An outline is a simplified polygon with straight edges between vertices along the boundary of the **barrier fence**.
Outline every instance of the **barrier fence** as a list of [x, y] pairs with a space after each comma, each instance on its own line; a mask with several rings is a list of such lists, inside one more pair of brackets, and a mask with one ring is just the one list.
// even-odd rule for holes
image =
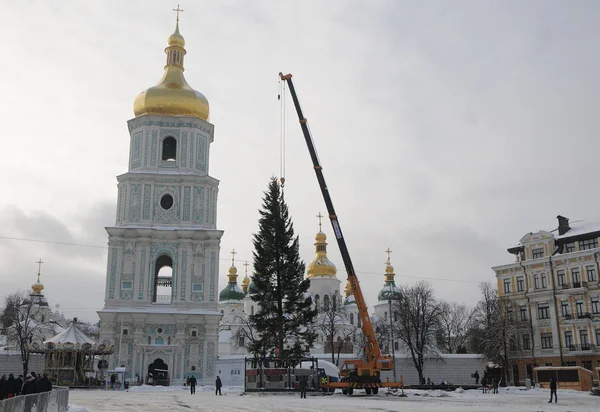
[[35, 394], [17, 396], [12, 398], [0, 401], [0, 412], [68, 412], [68, 406], [69, 392], [68, 388], [55, 388], [50, 392], [46, 392]]

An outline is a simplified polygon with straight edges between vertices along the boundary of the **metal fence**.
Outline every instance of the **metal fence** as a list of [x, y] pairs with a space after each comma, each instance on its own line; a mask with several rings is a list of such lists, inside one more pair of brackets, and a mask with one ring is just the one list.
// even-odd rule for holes
[[50, 392], [45, 392], [36, 394], [17, 396], [6, 400], [0, 401], [0, 412], [68, 412], [68, 404], [69, 392], [68, 388], [55, 388]]

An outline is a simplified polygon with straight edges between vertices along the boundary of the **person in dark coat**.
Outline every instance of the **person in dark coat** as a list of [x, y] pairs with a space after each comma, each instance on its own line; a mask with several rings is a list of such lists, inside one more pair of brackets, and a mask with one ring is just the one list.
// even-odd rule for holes
[[308, 380], [306, 376], [303, 376], [301, 379], [300, 383], [301, 397], [302, 398], [306, 398], [306, 394], [308, 386]]
[[37, 382], [37, 391], [38, 393], [49, 392], [52, 390], [52, 384], [49, 378], [48, 377], [47, 373], [44, 373], [42, 378]]
[[557, 403], [557, 383], [555, 378], [553, 377], [551, 377], [550, 384], [550, 399], [548, 403], [552, 403], [552, 398], [554, 394], [554, 397], [555, 403]]
[[5, 398], [4, 393], [4, 385], [6, 381], [6, 376], [4, 373], [0, 379], [0, 401], [4, 399]]
[[27, 395], [36, 393], [36, 385], [35, 378], [30, 374], [28, 374], [23, 384], [22, 390], [21, 393], [23, 395]]
[[15, 380], [16, 386], [16, 392], [15, 396], [17, 396], [21, 394], [21, 390], [23, 385], [23, 375], [19, 375]]
[[191, 394], [195, 394], [196, 384], [197, 384], [197, 380], [194, 375], [189, 378], [190, 392]]
[[222, 384], [221, 380], [219, 376], [217, 376], [216, 381], [216, 386], [215, 395], [222, 395], [221, 392]]
[[14, 397], [18, 391], [16, 387], [16, 381], [13, 374], [9, 374], [9, 376], [4, 385], [3, 391], [4, 395], [4, 399], [6, 399]]
[[475, 384], [477, 385], [479, 384], [479, 380], [480, 376], [478, 373], [478, 371], [476, 371], [473, 375], [473, 376], [475, 379]]

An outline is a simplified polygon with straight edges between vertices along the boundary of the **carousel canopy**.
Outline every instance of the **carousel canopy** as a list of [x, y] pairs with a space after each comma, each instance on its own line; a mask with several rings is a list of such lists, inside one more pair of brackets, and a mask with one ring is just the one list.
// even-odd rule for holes
[[63, 344], [67, 343], [74, 344], [78, 344], [82, 345], [87, 343], [92, 345], [95, 344], [95, 341], [86, 335], [76, 327], [76, 323], [74, 321], [67, 329], [44, 342], [46, 344], [50, 343], [57, 344]]

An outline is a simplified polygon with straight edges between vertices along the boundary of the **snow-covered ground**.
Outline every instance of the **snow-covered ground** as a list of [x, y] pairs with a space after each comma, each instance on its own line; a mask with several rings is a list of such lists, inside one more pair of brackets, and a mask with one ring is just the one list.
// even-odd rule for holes
[[259, 411], [263, 412], [278, 411], [342, 411], [346, 412], [355, 410], [436, 412], [440, 411], [459, 412], [539, 412], [562, 411], [579, 412], [597, 410], [600, 405], [600, 397], [591, 396], [586, 392], [558, 390], [558, 404], [548, 404], [549, 391], [543, 389], [521, 390], [517, 388], [500, 388], [500, 394], [484, 394], [476, 390], [450, 392], [405, 390], [406, 398], [385, 394], [385, 390], [376, 395], [365, 396], [360, 390], [351, 397], [337, 393], [331, 396], [314, 395], [308, 394], [307, 399], [301, 399], [299, 395], [267, 394], [242, 394], [241, 388], [224, 388], [222, 396], [214, 396], [214, 387], [198, 387], [196, 395], [190, 395], [189, 390], [174, 387], [166, 388], [142, 387], [133, 388], [129, 391], [73, 390], [70, 394], [70, 412], [88, 412], [113, 411], [118, 412], [211, 411]]

